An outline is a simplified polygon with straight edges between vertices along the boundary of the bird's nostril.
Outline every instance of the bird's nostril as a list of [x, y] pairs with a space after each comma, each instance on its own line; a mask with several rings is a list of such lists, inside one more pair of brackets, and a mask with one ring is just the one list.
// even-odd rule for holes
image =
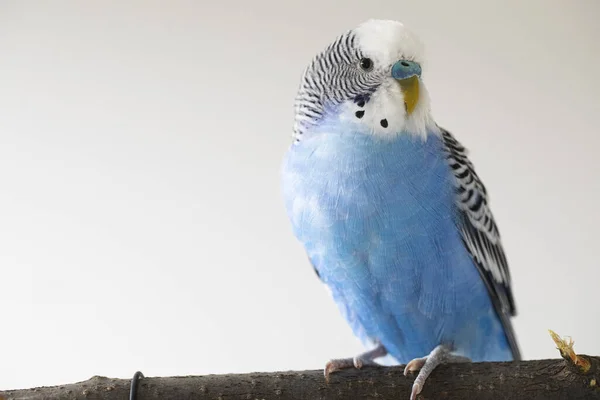
[[401, 64], [402, 66], [407, 67], [409, 66], [409, 63], [405, 61], [402, 61]]

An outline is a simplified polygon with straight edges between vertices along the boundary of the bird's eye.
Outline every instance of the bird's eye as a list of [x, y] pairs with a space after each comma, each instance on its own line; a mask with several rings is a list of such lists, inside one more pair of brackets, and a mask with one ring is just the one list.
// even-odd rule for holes
[[365, 71], [369, 71], [372, 70], [373, 66], [373, 61], [369, 58], [361, 58], [359, 64], [361, 69]]

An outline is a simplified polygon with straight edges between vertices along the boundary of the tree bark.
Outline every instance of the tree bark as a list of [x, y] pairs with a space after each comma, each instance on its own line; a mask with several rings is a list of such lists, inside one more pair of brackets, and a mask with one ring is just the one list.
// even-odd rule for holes
[[[403, 376], [403, 367], [366, 367], [361, 370], [340, 371], [332, 374], [329, 383], [325, 382], [322, 370], [286, 372], [176, 377], [147, 377], [140, 380], [138, 386], [137, 400], [159, 399], [164, 400], [253, 400], [340, 399], [408, 399], [415, 375]], [[563, 354], [564, 359], [557, 359], [496, 363], [470, 363], [439, 366], [428, 379], [419, 399], [462, 399], [494, 400], [505, 399], [517, 400], [600, 399], [600, 357], [579, 355], [575, 363]], [[60, 386], [0, 392], [0, 400], [129, 400], [131, 379], [114, 379], [96, 376], [87, 381]]]

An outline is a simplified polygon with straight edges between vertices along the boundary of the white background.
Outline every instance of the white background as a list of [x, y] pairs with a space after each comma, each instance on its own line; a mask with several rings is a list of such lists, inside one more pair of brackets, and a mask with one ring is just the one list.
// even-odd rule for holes
[[599, 25], [600, 1], [559, 1], [380, 1], [330, 0], [180, 1], [26, 2], [0, 1], [0, 388], [7, 389], [75, 382], [96, 374], [127, 378], [139, 369], [149, 376], [158, 376], [321, 368], [329, 358], [355, 355], [361, 348], [315, 275], [290, 228], [279, 192], [279, 161], [290, 142], [293, 100], [302, 70], [312, 56], [342, 32], [371, 17], [401, 20], [419, 34], [425, 43], [428, 57], [424, 72], [437, 122], [451, 130], [470, 150], [473, 162], [487, 185], [511, 266], [519, 315], [514, 323], [525, 358], [559, 357], [546, 329], [575, 337], [577, 352], [600, 354], [598, 230], [600, 223], [599, 137], [600, 91]]

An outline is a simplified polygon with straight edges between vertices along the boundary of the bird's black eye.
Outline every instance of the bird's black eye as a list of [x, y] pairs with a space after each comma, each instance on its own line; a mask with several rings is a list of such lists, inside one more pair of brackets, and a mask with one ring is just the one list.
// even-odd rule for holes
[[369, 58], [361, 58], [359, 64], [361, 69], [365, 71], [370, 71], [373, 67], [373, 61]]

